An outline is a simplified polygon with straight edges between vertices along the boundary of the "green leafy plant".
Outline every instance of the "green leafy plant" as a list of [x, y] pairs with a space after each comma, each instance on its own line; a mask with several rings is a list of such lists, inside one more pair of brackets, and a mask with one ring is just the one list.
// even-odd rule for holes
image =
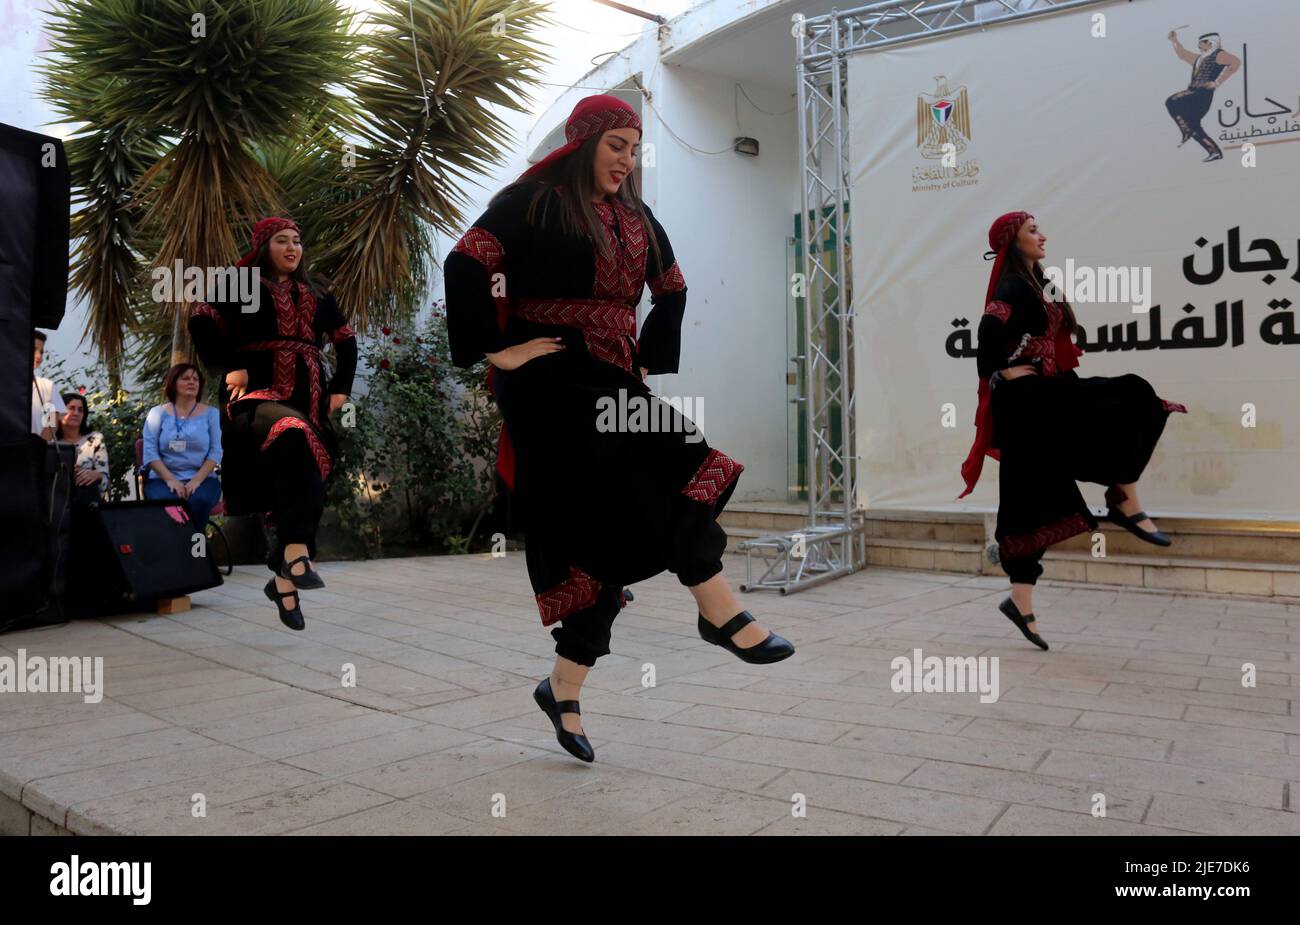
[[88, 300], [88, 333], [118, 385], [128, 350], [145, 350], [132, 361], [153, 375], [191, 354], [184, 328], [189, 304], [156, 304], [147, 295], [151, 267], [226, 267], [240, 255], [251, 223], [266, 214], [290, 214], [301, 224], [313, 271], [332, 280], [341, 306], [359, 331], [407, 323], [426, 294], [435, 231], [454, 235], [463, 223], [464, 180], [498, 162], [511, 139], [500, 110], [526, 111], [537, 69], [549, 59], [529, 36], [549, 20], [537, 0], [372, 0], [362, 12], [341, 0], [53, 0], [47, 26], [51, 47], [43, 63], [43, 94], [76, 130], [66, 141], [75, 199], [71, 280], [75, 291]]
[[493, 500], [495, 490], [490, 461], [501, 420], [483, 386], [481, 368], [476, 372], [455, 369], [450, 362], [444, 314], [437, 304], [427, 324], [412, 330], [384, 327], [379, 337], [364, 339], [361, 354], [370, 371], [366, 393], [337, 416], [342, 448], [337, 470], [330, 483], [330, 503], [372, 556], [382, 554], [385, 547], [442, 548], [454, 553], [470, 551], [479, 519]]

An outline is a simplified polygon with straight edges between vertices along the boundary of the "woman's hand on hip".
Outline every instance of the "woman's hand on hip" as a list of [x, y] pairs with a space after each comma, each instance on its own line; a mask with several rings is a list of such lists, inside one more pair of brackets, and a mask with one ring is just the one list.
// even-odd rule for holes
[[516, 369], [539, 356], [564, 350], [563, 339], [557, 336], [536, 338], [495, 353], [489, 353], [485, 356], [493, 366], [507, 371]]
[[225, 382], [230, 396], [230, 401], [236, 401], [244, 395], [247, 389], [248, 381], [248, 375], [247, 370], [236, 370], [228, 372], [225, 378]]
[[1010, 380], [1018, 378], [1027, 375], [1038, 375], [1038, 371], [1033, 366], [1023, 365], [1006, 367], [999, 372], [1003, 379]]

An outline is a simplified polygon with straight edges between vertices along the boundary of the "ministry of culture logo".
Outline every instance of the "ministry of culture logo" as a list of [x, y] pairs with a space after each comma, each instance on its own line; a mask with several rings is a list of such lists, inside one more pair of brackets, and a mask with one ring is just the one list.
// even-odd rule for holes
[[[937, 87], [934, 94], [920, 94], [917, 99], [917, 145], [923, 157], [934, 159], [939, 159], [949, 152], [959, 155], [966, 151], [971, 133], [968, 93], [966, 86], [958, 87], [955, 92], [949, 90], [946, 77], [941, 75], [936, 77]], [[956, 150], [948, 148], [950, 143]]]
[[950, 90], [946, 75], [938, 75], [934, 93], [919, 93], [916, 108], [917, 150], [926, 159], [939, 161], [938, 165], [913, 168], [913, 192], [975, 185], [979, 166], [973, 159], [957, 160], [970, 148], [971, 130], [971, 116], [968, 90], [964, 85]]

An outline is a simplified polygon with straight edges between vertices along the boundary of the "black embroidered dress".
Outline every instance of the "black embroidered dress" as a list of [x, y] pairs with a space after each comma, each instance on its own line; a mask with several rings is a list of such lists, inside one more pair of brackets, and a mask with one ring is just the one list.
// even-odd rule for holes
[[[262, 277], [257, 307], [236, 302], [200, 303], [191, 316], [189, 330], [204, 366], [225, 372], [247, 370], [248, 382], [244, 396], [232, 404], [222, 375], [220, 386], [223, 448], [222, 483], [227, 510], [232, 514], [271, 512], [279, 547], [271, 551], [269, 567], [278, 571], [285, 545], [304, 543], [315, 557], [315, 533], [324, 504], [324, 484], [338, 455], [337, 437], [329, 420], [329, 395], [350, 393], [357, 364], [357, 345], [354, 333], [342, 315], [332, 294], [315, 295], [310, 287], [292, 280], [276, 283]], [[338, 368], [330, 377], [322, 350], [325, 340], [334, 343]]]
[[[978, 373], [990, 378], [994, 447], [1000, 450], [999, 495], [996, 535], [1001, 562], [1013, 580], [1032, 584], [1042, 570], [1037, 564], [1047, 546], [1097, 528], [1097, 520], [1087, 506], [1075, 481], [1087, 481], [1109, 486], [1136, 482], [1146, 467], [1171, 412], [1186, 412], [1185, 406], [1160, 399], [1145, 378], [1132, 374], [1115, 377], [1079, 377], [1073, 369], [1059, 370], [1056, 357], [1064, 316], [1063, 310], [1028, 281], [1009, 274], [1001, 279], [978, 327]], [[1028, 362], [1040, 372], [1007, 380], [994, 373], [1009, 366]]]
[[[665, 232], [647, 206], [648, 230], [632, 207], [610, 197], [594, 205], [613, 243], [612, 256], [602, 256], [590, 238], [563, 233], [558, 226], [558, 192], [547, 188], [535, 225], [525, 220], [530, 199], [543, 184], [531, 179], [512, 189], [475, 222], [444, 261], [451, 357], [457, 366], [470, 367], [489, 353], [539, 337], [562, 337], [566, 349], [532, 359], [515, 370], [492, 369], [492, 386], [513, 450], [512, 515], [523, 525], [528, 570], [543, 625], [562, 624], [552, 631], [560, 654], [587, 665], [608, 652], [609, 626], [622, 604], [621, 588], [669, 569], [686, 586], [698, 585], [720, 571], [727, 536], [715, 521], [734, 490], [742, 465], [708, 445], [694, 425], [664, 402], [671, 424], [658, 430], [602, 427], [599, 402], [657, 401], [640, 377], [639, 366], [657, 374], [677, 372], [686, 287]], [[647, 283], [654, 303], [636, 337], [636, 306]], [[647, 235], [655, 234], [663, 258], [657, 264]]]

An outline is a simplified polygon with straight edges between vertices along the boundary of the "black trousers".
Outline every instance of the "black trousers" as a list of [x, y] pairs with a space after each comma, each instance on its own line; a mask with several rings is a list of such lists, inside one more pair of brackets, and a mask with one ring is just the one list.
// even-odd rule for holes
[[278, 573], [283, 562], [285, 547], [291, 544], [305, 544], [313, 561], [316, 555], [316, 532], [324, 509], [325, 493], [319, 470], [306, 438], [301, 430], [289, 429], [279, 435], [263, 453], [273, 490], [273, 504], [271, 515], [276, 541], [269, 553], [268, 568]]
[[1167, 110], [1182, 132], [1184, 141], [1191, 137], [1209, 154], [1221, 153], [1221, 149], [1202, 127], [1202, 120], [1211, 107], [1214, 93], [1211, 88], [1190, 88], [1171, 95], [1166, 101]]
[[[623, 605], [622, 588], [602, 585], [595, 604], [566, 616], [551, 632], [556, 644], [557, 655], [588, 667], [593, 667], [598, 657], [610, 654], [611, 627]], [[727, 538], [724, 529], [711, 517], [683, 517], [678, 535], [674, 539], [669, 568], [684, 587], [694, 587], [722, 572], [721, 556], [725, 550]], [[688, 505], [695, 505], [690, 501], [683, 501]]]
[[1001, 565], [1012, 583], [1035, 585], [1038, 578], [1043, 574], [1043, 569], [1040, 563], [1045, 550], [1041, 550], [1028, 556], [1005, 559], [1001, 559]]

